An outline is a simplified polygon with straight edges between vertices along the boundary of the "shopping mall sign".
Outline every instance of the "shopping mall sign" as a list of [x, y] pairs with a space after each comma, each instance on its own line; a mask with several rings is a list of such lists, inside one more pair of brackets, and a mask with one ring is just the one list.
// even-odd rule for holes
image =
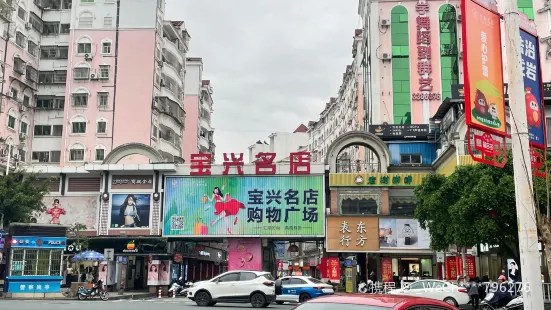
[[234, 236], [238, 237], [273, 236], [300, 236], [319, 237], [324, 236], [325, 211], [324, 206], [324, 175], [282, 176], [240, 176], [196, 177], [187, 176], [167, 177], [165, 181], [165, 199], [163, 236], [205, 236], [222, 237]]
[[333, 187], [341, 186], [344, 187], [355, 187], [359, 186], [363, 187], [368, 186], [376, 186], [383, 187], [394, 186], [407, 187], [421, 185], [423, 178], [428, 174], [424, 173], [362, 173], [358, 174], [348, 173], [331, 173], [329, 179], [329, 185]]

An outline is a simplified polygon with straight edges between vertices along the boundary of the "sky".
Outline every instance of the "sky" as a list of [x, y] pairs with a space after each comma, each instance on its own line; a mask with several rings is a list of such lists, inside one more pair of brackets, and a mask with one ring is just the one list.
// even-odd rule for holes
[[258, 140], [269, 141], [268, 136], [274, 132], [292, 132], [302, 123], [306, 125], [311, 120], [317, 120], [329, 98], [337, 94], [346, 65], [352, 63], [352, 48], [354, 29], [360, 28], [360, 20], [357, 12], [358, 0], [166, 0], [165, 18], [169, 20], [183, 20], [191, 37], [188, 57], [202, 57], [204, 66], [203, 79], [209, 79], [213, 88], [214, 111], [211, 124], [214, 129], [214, 142], [216, 146], [216, 163], [222, 163], [224, 153], [244, 153], [245, 162], [248, 162], [248, 147]]

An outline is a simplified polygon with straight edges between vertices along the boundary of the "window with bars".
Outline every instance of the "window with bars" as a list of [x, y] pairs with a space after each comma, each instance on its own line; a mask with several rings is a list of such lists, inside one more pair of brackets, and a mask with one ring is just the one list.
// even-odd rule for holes
[[35, 14], [36, 13], [31, 12], [29, 17], [29, 21], [34, 29], [39, 32], [42, 33], [43, 29], [43, 22], [41, 18]]
[[18, 31], [17, 33], [16, 31], [16, 44], [23, 48], [27, 47], [26, 46], [26, 38], [24, 34]]
[[70, 152], [70, 156], [69, 160], [72, 161], [83, 161], [84, 159], [84, 149], [71, 149]]
[[88, 94], [82, 93], [72, 94], [73, 104], [73, 106], [78, 107], [86, 107], [88, 102]]
[[59, 34], [60, 24], [59, 22], [44, 22], [42, 28], [42, 35], [48, 36], [49, 35], [57, 35]]
[[97, 129], [96, 133], [99, 134], [106, 134], [107, 122], [102, 120], [97, 122]]
[[105, 157], [105, 149], [99, 148], [97, 148], [95, 154], [95, 161], [103, 161]]
[[109, 72], [110, 66], [106, 65], [100, 65], [99, 68], [99, 78], [102, 79], [109, 79]]
[[108, 106], [109, 93], [105, 92], [101, 92], [99, 93], [98, 94], [98, 106], [104, 108]]
[[68, 46], [42, 46], [40, 49], [40, 58], [43, 59], [68, 59]]
[[74, 79], [76, 80], [80, 80], [89, 79], [90, 72], [90, 68], [86, 67], [78, 67], [74, 69]]
[[86, 132], [86, 122], [72, 122], [72, 133], [75, 134], [85, 134]]
[[38, 80], [38, 71], [34, 68], [32, 66], [28, 65], [27, 67], [26, 65], [26, 79], [33, 82], [37, 82]]
[[56, 97], [42, 96], [38, 96], [36, 105], [36, 109], [63, 109], [64, 105], [65, 97]]
[[38, 57], [38, 45], [32, 41], [29, 41], [28, 44], [28, 50], [30, 54], [36, 57], [37, 55]]
[[28, 249], [12, 248], [11, 251], [12, 252], [11, 261], [10, 276], [60, 276], [61, 274], [62, 250], [58, 249]]

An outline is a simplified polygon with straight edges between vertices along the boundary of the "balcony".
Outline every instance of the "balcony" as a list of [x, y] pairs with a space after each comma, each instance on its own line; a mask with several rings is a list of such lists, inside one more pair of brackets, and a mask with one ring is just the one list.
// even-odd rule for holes
[[183, 89], [172, 77], [167, 75], [163, 73], [161, 79], [161, 97], [167, 97], [171, 100], [178, 103], [179, 105], [183, 105]]
[[11, 22], [13, 14], [12, 1], [13, 0], [0, 0], [0, 18], [7, 22]]
[[171, 81], [170, 82], [174, 83], [176, 86], [176, 93], [178, 88], [182, 88], [183, 84], [183, 77], [179, 74], [181, 73], [174, 68], [174, 67], [169, 64], [165, 63], [162, 68], [162, 75], [166, 75], [164, 76], [170, 77]]
[[210, 149], [210, 145], [209, 141], [205, 136], [200, 134], [199, 137], [199, 146], [203, 149], [207, 150]]
[[157, 149], [162, 152], [170, 154], [173, 156], [181, 156], [181, 150], [175, 146], [170, 142], [163, 139], [160, 139], [158, 144], [157, 145]]
[[179, 30], [170, 22], [165, 22], [163, 25], [163, 37], [166, 44], [164, 45], [172, 45], [176, 50], [175, 54], [185, 54], [187, 51], [187, 46], [184, 42]]
[[162, 96], [155, 97], [156, 101], [154, 103], [153, 108], [163, 115], [172, 118], [174, 122], [176, 122], [183, 127], [185, 123], [185, 112], [179, 104], [173, 100], [168, 97]]
[[207, 98], [209, 97], [201, 97], [200, 100], [200, 105], [203, 110], [208, 113], [212, 113], [213, 111], [211, 101]]
[[181, 156], [181, 143], [182, 139], [180, 135], [179, 135], [172, 129], [164, 124], [160, 124], [159, 129], [160, 139], [159, 148], [163, 151], [177, 156]]
[[210, 117], [208, 120], [202, 117], [199, 118], [199, 123], [202, 129], [206, 131], [210, 131], [212, 130], [210, 124]]
[[163, 58], [166, 58], [166, 61], [170, 62], [171, 64], [177, 68], [179, 66], [175, 63], [179, 63], [183, 68], [184, 60], [184, 55], [178, 48], [174, 43], [166, 38], [164, 38]]

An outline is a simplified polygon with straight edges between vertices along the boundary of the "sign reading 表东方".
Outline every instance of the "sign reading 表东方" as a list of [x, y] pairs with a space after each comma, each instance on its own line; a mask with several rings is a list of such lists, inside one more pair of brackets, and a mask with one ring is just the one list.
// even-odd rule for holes
[[65, 249], [67, 244], [67, 238], [61, 237], [40, 237], [14, 236], [11, 240], [11, 248], [50, 248]]
[[336, 186], [350, 187], [361, 186], [400, 186], [407, 187], [421, 185], [423, 178], [428, 174], [424, 173], [361, 173], [357, 174], [345, 173], [331, 173], [329, 177], [329, 186]]
[[320, 236], [324, 236], [324, 175], [304, 176], [235, 176], [213, 177], [167, 177], [165, 181], [165, 193], [164, 224], [163, 235], [168, 236], [181, 236], [192, 235], [215, 236]]
[[327, 218], [327, 241], [326, 248], [327, 252], [351, 252], [374, 251], [379, 251], [378, 226], [378, 218], [374, 217], [333, 216]]

